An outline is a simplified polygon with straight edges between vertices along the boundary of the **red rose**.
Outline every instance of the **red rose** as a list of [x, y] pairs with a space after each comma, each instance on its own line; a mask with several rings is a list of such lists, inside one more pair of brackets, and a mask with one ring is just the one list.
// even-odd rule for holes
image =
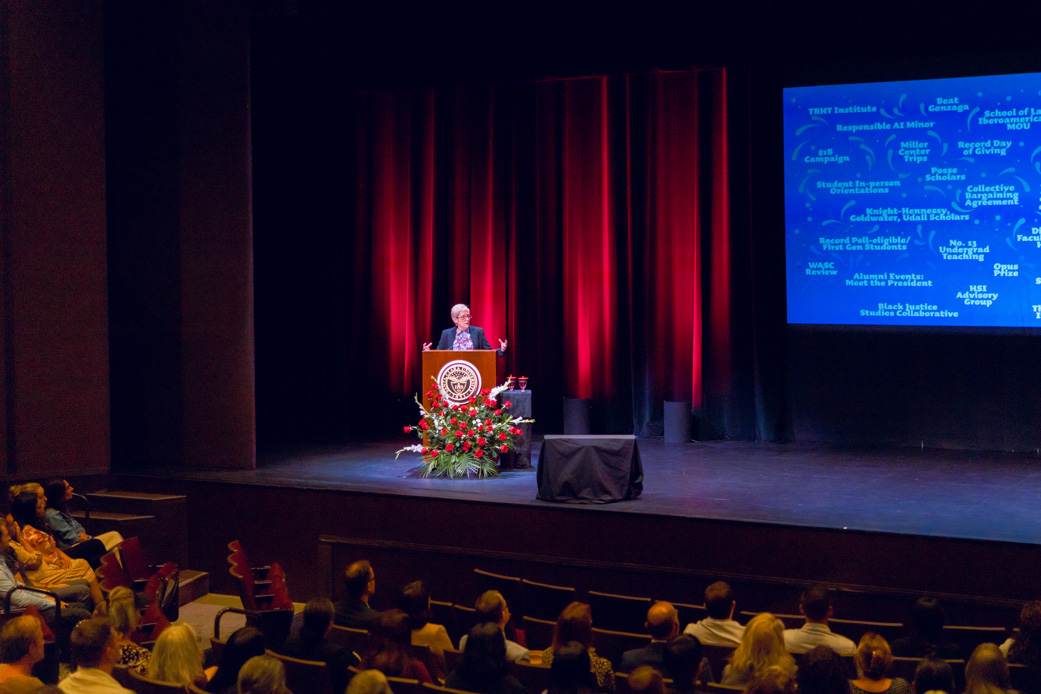
[[468, 403], [473, 403], [476, 401], [475, 397], [472, 396], [468, 398]]
[[422, 455], [423, 454], [427, 454], [429, 452], [427, 448], [425, 447], [424, 446], [421, 450]]
[[432, 391], [428, 391], [425, 393], [425, 397], [429, 399], [430, 398], [433, 396], [433, 392]]
[[498, 435], [498, 438], [503, 441], [506, 441], [508, 437], [508, 433], [503, 432]]
[[431, 456], [432, 457], [436, 457], [439, 455], [439, 451], [437, 450], [433, 450], [430, 452]]
[[457, 431], [456, 430], [455, 435], [457, 438], [461, 438], [463, 436], [463, 432], [461, 431]]
[[503, 407], [508, 409], [511, 408], [512, 404], [512, 403], [508, 401], [503, 404]]
[[439, 390], [439, 386], [435, 383], [436, 384], [432, 384], [431, 389], [435, 391]]
[[428, 430], [429, 429], [429, 425], [426, 420], [421, 420], [419, 424], [419, 427], [424, 430]]
[[483, 431], [484, 429], [484, 425], [482, 424], [478, 424], [476, 428], [478, 432], [479, 431]]
[[457, 423], [457, 418], [454, 417], [450, 419], [450, 423], [455, 424]]
[[472, 416], [477, 414], [477, 409], [473, 408], [472, 407], [469, 411], [469, 414]]
[[493, 423], [491, 419], [486, 419], [485, 422], [485, 426], [490, 427], [491, 427]]
[[412, 429], [412, 427], [410, 426], [405, 426], [404, 429], [404, 433], [409, 433]]
[[483, 455], [483, 451], [479, 449], [475, 451], [474, 456], [477, 458], [481, 458]]
[[471, 447], [471, 445], [469, 441], [465, 441], [462, 445], [463, 449], [467, 451], [469, 451]]
[[453, 444], [450, 443], [445, 446], [445, 450], [450, 452], [450, 451], [454, 450], [454, 444]]
[[502, 413], [501, 409], [496, 409], [493, 414], [497, 416], [500, 416]]
[[475, 432], [472, 429], [467, 431], [467, 435], [470, 436], [474, 436]]
[[508, 452], [509, 448], [507, 444], [503, 444], [500, 446], [500, 450], [504, 453]]
[[440, 432], [442, 436], [447, 436], [449, 433], [448, 429], [444, 428]]
[[483, 446], [487, 443], [484, 437], [478, 437], [477, 440], [477, 445], [479, 446]]

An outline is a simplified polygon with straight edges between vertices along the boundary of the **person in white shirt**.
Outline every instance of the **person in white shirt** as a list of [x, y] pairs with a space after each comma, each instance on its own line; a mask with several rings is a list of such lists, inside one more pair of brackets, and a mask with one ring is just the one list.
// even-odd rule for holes
[[[503, 631], [510, 620], [510, 613], [504, 598], [498, 591], [490, 590], [484, 593], [477, 599], [475, 606], [477, 613], [477, 623], [488, 622], [497, 623]], [[528, 649], [513, 641], [506, 639], [507, 661], [530, 661], [530, 653]], [[459, 650], [464, 651], [468, 635], [462, 635], [459, 645]]]
[[707, 587], [704, 594], [707, 617], [695, 623], [687, 624], [683, 633], [695, 636], [704, 645], [737, 647], [741, 642], [745, 627], [733, 619], [736, 603], [731, 587], [723, 581], [718, 581]]
[[829, 590], [824, 585], [814, 585], [803, 592], [800, 601], [800, 613], [806, 618], [806, 623], [799, 629], [788, 629], [784, 631], [785, 646], [790, 654], [803, 654], [817, 646], [827, 646], [841, 656], [852, 656], [856, 650], [856, 645], [852, 640], [832, 632], [827, 623], [833, 615], [833, 607]]
[[81, 622], [73, 629], [70, 641], [73, 658], [78, 665], [75, 671], [59, 683], [58, 687], [65, 694], [135, 694], [122, 686], [112, 677], [113, 667], [119, 658], [117, 636], [109, 621], [104, 618], [93, 618]]

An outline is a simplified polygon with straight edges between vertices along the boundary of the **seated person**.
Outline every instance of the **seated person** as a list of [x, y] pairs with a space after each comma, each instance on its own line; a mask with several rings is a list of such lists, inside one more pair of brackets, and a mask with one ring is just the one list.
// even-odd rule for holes
[[364, 659], [362, 665], [363, 669], [376, 669], [388, 676], [415, 679], [433, 684], [433, 681], [425, 665], [411, 655], [411, 631], [407, 614], [398, 608], [383, 613], [371, 633], [372, 650]]
[[1041, 668], [1041, 601], [1029, 601], [1022, 607], [1019, 619], [1019, 633], [1013, 638], [1007, 639], [999, 648], [1006, 657], [1009, 663], [1025, 664]]
[[205, 687], [205, 691], [217, 694], [238, 694], [237, 683], [240, 670], [247, 661], [256, 656], [265, 655], [264, 634], [254, 627], [247, 626], [239, 629], [232, 633], [224, 647], [217, 670]]
[[326, 663], [335, 692], [342, 692], [350, 679], [349, 668], [357, 664], [358, 660], [350, 650], [343, 646], [332, 642], [327, 638], [333, 626], [334, 608], [333, 603], [327, 598], [317, 597], [308, 601], [303, 612], [303, 622], [298, 634], [289, 637], [280, 651], [285, 655], [299, 659]]
[[964, 694], [1010, 694], [1015, 691], [1011, 686], [1009, 669], [1007, 661], [995, 644], [985, 643], [976, 647], [965, 666], [965, 685]]
[[115, 632], [106, 618], [92, 618], [81, 622], [73, 629], [70, 640], [73, 659], [77, 664], [77, 670], [60, 682], [59, 687], [64, 694], [96, 694], [100, 692], [107, 694], [135, 694], [130, 690], [123, 688], [111, 675], [117, 656]]
[[422, 581], [415, 581], [405, 586], [398, 600], [398, 607], [408, 614], [412, 633], [412, 645], [427, 647], [431, 656], [428, 668], [433, 667], [432, 674], [442, 679], [447, 674], [445, 662], [444, 651], [453, 647], [445, 627], [430, 622], [430, 596]]
[[844, 666], [839, 655], [826, 646], [817, 646], [804, 655], [800, 662], [796, 675], [797, 685], [800, 694], [849, 694], [849, 686]]
[[449, 675], [445, 683], [446, 688], [456, 689], [483, 694], [525, 694], [525, 688], [510, 674], [506, 654], [505, 636], [496, 623], [484, 622], [473, 627], [469, 634], [458, 668]]
[[779, 666], [770, 666], [758, 674], [746, 689], [744, 694], [796, 694], [796, 687], [795, 680], [789, 671]]
[[237, 694], [291, 694], [286, 686], [286, 676], [284, 667], [281, 661], [269, 655], [260, 655], [249, 659], [240, 670], [237, 685]]
[[[924, 694], [931, 691], [940, 691], [953, 694], [955, 685], [954, 674], [951, 666], [946, 660], [933, 656], [927, 656], [921, 660], [916, 669], [911, 689], [917, 694]], [[800, 675], [803, 670], [800, 666]]]
[[542, 653], [542, 660], [544, 664], [552, 666], [558, 650], [566, 645], [577, 642], [588, 651], [591, 671], [595, 679], [596, 692], [614, 692], [615, 685], [613, 667], [607, 659], [596, 655], [595, 650], [592, 646], [592, 619], [589, 605], [573, 601], [560, 613], [555, 627], [551, 646]]
[[369, 606], [369, 598], [375, 591], [375, 578], [373, 569], [368, 561], [360, 560], [349, 565], [345, 572], [345, 580], [346, 598], [336, 603], [335, 608], [335, 624], [344, 627], [360, 629], [371, 629], [379, 618], [379, 613]]
[[676, 692], [683, 694], [699, 691], [704, 667], [703, 658], [703, 647], [696, 637], [686, 634], [674, 638], [667, 643], [663, 655], [663, 665], [671, 674]]
[[732, 618], [737, 604], [729, 584], [719, 580], [707, 587], [704, 594], [707, 617], [695, 623], [686, 625], [684, 633], [697, 637], [703, 645], [738, 647], [745, 628]]
[[830, 630], [828, 623], [833, 614], [833, 608], [830, 590], [825, 586], [817, 584], [808, 588], [801, 594], [799, 609], [805, 618], [805, 624], [799, 629], [789, 629], [784, 631], [783, 638], [784, 644], [788, 652], [794, 654], [802, 654], [819, 645], [825, 645], [836, 651], [839, 655], [846, 656], [853, 655], [856, 650], [856, 645], [850, 639], [834, 633]]
[[[677, 611], [671, 603], [660, 601], [653, 604], [648, 610], [645, 627], [651, 637], [651, 643], [641, 648], [624, 651], [618, 669], [623, 672], [630, 672], [641, 665], [648, 665], [663, 670], [662, 657], [666, 643], [677, 635], [679, 631], [679, 620]], [[662, 675], [669, 676], [664, 670]]]
[[44, 659], [44, 638], [40, 621], [35, 616], [25, 615], [9, 620], [0, 631], [0, 687], [0, 692], [7, 694], [29, 694], [44, 686], [42, 681], [32, 675], [33, 666]]
[[880, 635], [868, 631], [860, 640], [854, 659], [857, 667], [858, 677], [850, 682], [850, 694], [912, 694], [909, 683], [901, 678], [888, 678], [887, 674], [892, 665], [892, 656], [888, 643]]
[[636, 668], [628, 675], [628, 688], [631, 694], [665, 694], [665, 688], [664, 679], [661, 672], [651, 666], [645, 665]]
[[914, 657], [919, 658], [931, 655], [946, 659], [957, 659], [961, 657], [960, 650], [956, 643], [942, 641], [942, 634], [945, 621], [945, 614], [938, 600], [932, 597], [922, 597], [917, 600], [912, 610], [908, 635], [894, 640], [891, 645], [892, 655], [900, 657]]
[[146, 674], [148, 678], [176, 684], [186, 687], [191, 683], [200, 688], [206, 686], [208, 679], [203, 667], [203, 655], [200, 649], [195, 631], [189, 624], [179, 622], [170, 625], [161, 632], [154, 646]]
[[721, 678], [721, 683], [730, 686], [746, 686], [762, 671], [771, 666], [777, 666], [794, 675], [796, 669], [794, 660], [785, 648], [783, 623], [769, 613], [761, 613], [749, 621], [745, 629], [741, 643], [731, 656], [729, 664], [724, 668]]
[[346, 690], [345, 694], [393, 694], [390, 689], [386, 676], [381, 672], [377, 670], [365, 670], [356, 674], [350, 681]]
[[102, 543], [106, 551], [110, 551], [122, 543], [123, 539], [119, 532], [111, 531], [95, 536], [88, 535], [82, 525], [72, 516], [68, 505], [73, 496], [74, 488], [65, 479], [56, 479], [50, 481], [43, 487], [46, 500], [45, 517], [58, 542], [65, 545], [72, 546], [95, 539]]
[[[482, 594], [475, 603], [477, 622], [490, 622], [498, 624], [504, 633], [511, 616], [504, 597], [498, 591], [490, 590]], [[511, 661], [527, 661], [531, 658], [528, 649], [509, 639], [506, 639], [507, 659]], [[465, 645], [468, 635], [463, 635], [460, 640], [459, 651], [465, 650]]]
[[146, 674], [151, 657], [151, 651], [138, 645], [132, 641], [131, 637], [136, 630], [140, 617], [135, 601], [135, 595], [131, 589], [119, 585], [109, 593], [107, 606], [104, 602], [96, 611], [96, 616], [107, 616], [117, 636], [118, 659], [116, 665], [133, 668], [142, 675]]

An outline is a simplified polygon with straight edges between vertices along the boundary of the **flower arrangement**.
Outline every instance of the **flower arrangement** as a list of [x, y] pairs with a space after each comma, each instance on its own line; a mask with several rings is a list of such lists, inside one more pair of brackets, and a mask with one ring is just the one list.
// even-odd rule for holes
[[509, 401], [499, 405], [496, 399], [499, 394], [508, 388], [505, 384], [492, 389], [481, 390], [477, 397], [470, 397], [467, 403], [453, 405], [444, 398], [435, 382], [426, 394], [431, 403], [429, 412], [415, 396], [422, 417], [417, 424], [403, 427], [406, 434], [414, 430], [425, 443], [405, 447], [397, 451], [396, 457], [405, 452], [421, 453], [424, 457], [422, 476], [459, 477], [489, 477], [499, 475], [495, 465], [501, 455], [515, 448], [515, 437], [523, 433], [518, 424], [535, 421], [511, 416]]

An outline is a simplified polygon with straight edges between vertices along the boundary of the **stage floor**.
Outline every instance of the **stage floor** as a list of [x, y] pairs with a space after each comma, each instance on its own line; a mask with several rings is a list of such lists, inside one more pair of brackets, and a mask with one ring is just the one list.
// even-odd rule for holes
[[[1041, 456], [1013, 453], [906, 449], [848, 450], [808, 445], [731, 442], [668, 444], [656, 439], [638, 439], [644, 470], [644, 492], [639, 500], [581, 507], [591, 512], [646, 514], [993, 541], [1041, 544]], [[533, 506], [558, 506], [536, 499], [536, 469], [506, 472], [499, 478], [483, 480], [453, 480], [422, 478], [418, 473], [419, 456], [407, 453], [395, 460], [395, 450], [412, 442], [404, 437], [401, 441], [357, 444], [263, 455], [254, 471], [202, 470], [154, 472], [154, 476], [315, 489], [345, 489], [376, 494], [410, 495]], [[535, 441], [532, 462], [536, 466], [539, 441]]]

